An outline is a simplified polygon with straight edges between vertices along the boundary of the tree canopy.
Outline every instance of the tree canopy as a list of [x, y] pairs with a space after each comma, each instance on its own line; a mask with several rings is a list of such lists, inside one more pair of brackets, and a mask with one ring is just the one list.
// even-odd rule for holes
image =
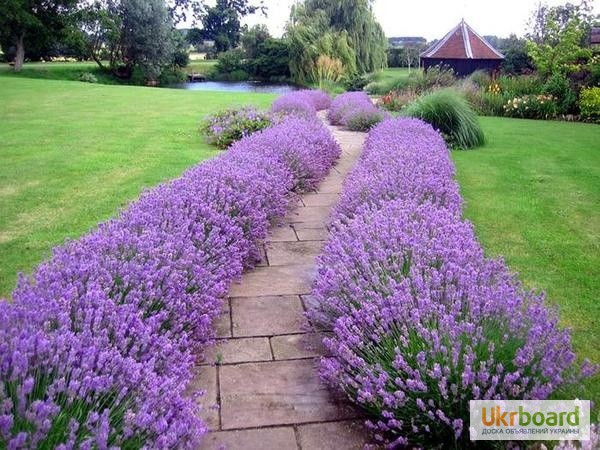
[[387, 59], [386, 53], [387, 43], [382, 28], [373, 15], [372, 0], [306, 0], [301, 4], [293, 6], [287, 32], [290, 41], [291, 73], [299, 81], [314, 80], [317, 61], [320, 56], [326, 56], [341, 63], [347, 75], [369, 72], [384, 67]]

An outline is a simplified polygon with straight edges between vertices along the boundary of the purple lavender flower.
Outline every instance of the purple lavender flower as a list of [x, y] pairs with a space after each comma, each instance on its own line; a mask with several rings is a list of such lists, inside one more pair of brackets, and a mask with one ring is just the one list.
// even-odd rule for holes
[[314, 119], [289, 118], [270, 128], [241, 139], [230, 150], [185, 172], [181, 177], [144, 193], [116, 218], [102, 224], [88, 234], [55, 249], [52, 258], [38, 267], [31, 277], [21, 277], [13, 294], [14, 303], [0, 302], [0, 442], [11, 448], [88, 448], [139, 447], [163, 449], [195, 448], [206, 427], [198, 418], [196, 402], [186, 392], [196, 358], [214, 339], [213, 323], [220, 313], [222, 300], [233, 280], [256, 261], [258, 244], [265, 238], [269, 224], [286, 213], [290, 197], [295, 193], [312, 187], [325, 176], [341, 151], [325, 127]]
[[468, 401], [472, 399], [544, 399], [565, 383], [593, 373], [588, 367], [582, 374], [575, 367], [569, 332], [559, 327], [556, 313], [546, 307], [543, 296], [525, 290], [502, 261], [485, 258], [471, 225], [461, 219], [461, 201], [448, 151], [441, 137], [429, 126], [416, 119], [386, 120], [369, 133], [360, 161], [348, 177], [334, 215], [331, 235], [318, 262], [318, 272], [314, 287], [315, 305], [307, 315], [312, 322], [334, 333], [324, 341], [332, 357], [322, 359], [321, 376], [373, 416], [370, 426], [379, 438], [391, 445], [412, 443], [430, 445], [455, 442], [459, 446], [468, 445]]

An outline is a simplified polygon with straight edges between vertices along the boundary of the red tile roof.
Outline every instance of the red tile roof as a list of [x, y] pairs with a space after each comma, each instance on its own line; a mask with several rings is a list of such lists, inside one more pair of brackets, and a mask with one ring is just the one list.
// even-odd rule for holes
[[420, 54], [422, 58], [470, 59], [504, 59], [503, 55], [492, 47], [485, 39], [478, 34], [463, 20], [454, 28], [441, 40]]

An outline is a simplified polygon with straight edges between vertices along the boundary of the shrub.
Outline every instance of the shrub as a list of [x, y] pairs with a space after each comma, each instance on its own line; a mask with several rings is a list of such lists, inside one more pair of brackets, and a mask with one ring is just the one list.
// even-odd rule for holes
[[579, 104], [582, 116], [587, 119], [596, 120], [600, 120], [600, 87], [590, 87], [581, 89]]
[[276, 99], [271, 108], [272, 112], [277, 113], [292, 114], [307, 117], [314, 117], [317, 111], [327, 109], [331, 103], [331, 97], [325, 92], [321, 90], [311, 90], [308, 89], [290, 92], [281, 96]]
[[556, 105], [556, 113], [561, 114], [572, 113], [575, 109], [577, 100], [577, 96], [572, 88], [568, 79], [562, 73], [555, 73], [549, 78], [543, 86], [542, 91], [543, 94], [553, 97]]
[[484, 135], [475, 113], [464, 98], [454, 91], [448, 90], [440, 90], [421, 97], [405, 109], [403, 114], [421, 119], [431, 124], [445, 135], [450, 146], [466, 149], [482, 145], [485, 141]]
[[385, 119], [386, 115], [385, 113], [377, 108], [373, 105], [369, 106], [359, 107], [346, 114], [344, 120], [347, 128], [352, 131], [356, 131], [365, 132], [371, 129], [375, 125]]
[[220, 314], [221, 302], [233, 280], [240, 276], [244, 266], [253, 265], [270, 222], [286, 213], [291, 193], [312, 186], [323, 177], [341, 150], [327, 130], [319, 121], [291, 118], [237, 142], [230, 150], [185, 172], [182, 177], [147, 192], [113, 220], [99, 226], [96, 230], [55, 250], [52, 259], [38, 267], [29, 279], [22, 276], [13, 294], [14, 303], [0, 302], [0, 440], [10, 448], [71, 448], [195, 448], [206, 428], [198, 418], [196, 402], [184, 393], [197, 357], [214, 337], [212, 323]]
[[201, 126], [201, 131], [206, 137], [208, 142], [222, 149], [226, 148], [234, 142], [239, 140], [248, 135], [265, 128], [271, 125], [272, 120], [269, 114], [252, 108], [245, 107], [237, 109], [230, 109], [218, 112], [206, 118]]
[[482, 70], [477, 70], [470, 74], [467, 78], [469, 80], [476, 86], [482, 89], [486, 89], [490, 84], [492, 80], [490, 75], [488, 71]]
[[457, 79], [453, 69], [443, 65], [431, 67], [425, 71], [423, 71], [420, 77], [415, 77], [413, 82], [417, 92], [421, 93], [446, 87], [450, 87], [456, 84]]
[[383, 108], [389, 111], [399, 112], [406, 106], [410, 103], [416, 100], [417, 95], [414, 91], [408, 90], [403, 91], [392, 91], [382, 96], [380, 102]]
[[373, 103], [367, 94], [363, 92], [349, 92], [338, 95], [334, 98], [327, 114], [327, 117], [331, 124], [336, 125], [346, 125], [345, 121], [346, 115], [358, 107], [366, 107], [373, 106]]
[[557, 113], [557, 108], [555, 100], [552, 96], [544, 95], [528, 95], [520, 97], [516, 97], [508, 101], [504, 107], [504, 115], [508, 117], [536, 119], [551, 119], [555, 117]]
[[313, 71], [313, 79], [317, 81], [321, 89], [325, 82], [337, 82], [341, 80], [344, 75], [345, 71], [343, 63], [340, 59], [334, 58], [327, 55], [319, 55], [315, 63]]
[[343, 83], [346, 90], [351, 92], [356, 91], [362, 91], [369, 83], [369, 78], [365, 75], [360, 75], [357, 74], [346, 77]]
[[[333, 330], [333, 335], [324, 340], [330, 356], [321, 361], [321, 377], [343, 392], [370, 415], [368, 424], [390, 448], [418, 444], [426, 448], [444, 446], [461, 448], [470, 446], [468, 426], [468, 402], [473, 399], [545, 399], [564, 383], [592, 374], [595, 369], [587, 365], [580, 375], [573, 369], [574, 359], [568, 331], [560, 330], [555, 312], [546, 309], [542, 296], [524, 290], [502, 261], [487, 259], [475, 237], [473, 227], [461, 219], [460, 202], [452, 162], [441, 138], [430, 126], [413, 119], [397, 119], [383, 122], [372, 130], [365, 143], [363, 154], [346, 182], [334, 218], [332, 233], [319, 259], [314, 291], [314, 305], [307, 315], [311, 320]], [[378, 169], [391, 166], [384, 175]]]
[[97, 83], [98, 81], [97, 77], [93, 74], [89, 72], [82, 72], [79, 77], [79, 81], [83, 82], [92, 83]]

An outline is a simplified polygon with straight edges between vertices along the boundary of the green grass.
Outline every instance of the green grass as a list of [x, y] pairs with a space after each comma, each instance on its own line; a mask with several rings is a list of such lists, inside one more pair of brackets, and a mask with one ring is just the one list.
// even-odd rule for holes
[[[504, 256], [510, 268], [519, 273], [521, 279], [527, 287], [546, 291], [549, 303], [558, 306], [562, 325], [573, 328], [573, 343], [579, 357], [586, 357], [596, 363], [600, 362], [600, 126], [589, 124], [482, 117], [481, 121], [488, 143], [475, 151], [452, 152], [462, 193], [466, 201], [466, 217], [474, 222], [478, 235], [489, 256]], [[560, 395], [590, 399], [600, 402], [600, 377], [596, 376], [582, 385], [573, 388]]]
[[61, 80], [78, 81], [81, 74], [85, 72], [91, 73], [97, 78], [99, 83], [106, 84], [124, 84], [124, 82], [101, 70], [95, 62], [53, 62], [49, 63], [39, 62], [33, 62], [29, 63], [25, 63], [21, 71], [16, 74], [8, 64], [0, 64], [0, 76], [4, 76], [52, 80]]
[[[409, 74], [408, 68], [387, 68], [380, 71], [372, 73], [372, 77], [373, 81], [389, 83], [400, 79], [408, 78]], [[410, 73], [421, 71], [419, 69], [412, 68]]]
[[0, 296], [10, 294], [18, 271], [28, 272], [43, 259], [49, 256], [52, 247], [87, 231], [97, 223], [114, 215], [118, 209], [137, 197], [142, 189], [177, 176], [186, 168], [217, 153], [214, 148], [204, 143], [198, 131], [200, 119], [210, 112], [239, 104], [268, 105], [275, 96], [266, 94], [205, 92], [125, 86], [110, 86], [76, 82], [28, 79], [7, 76], [0, 79], [0, 137]]

